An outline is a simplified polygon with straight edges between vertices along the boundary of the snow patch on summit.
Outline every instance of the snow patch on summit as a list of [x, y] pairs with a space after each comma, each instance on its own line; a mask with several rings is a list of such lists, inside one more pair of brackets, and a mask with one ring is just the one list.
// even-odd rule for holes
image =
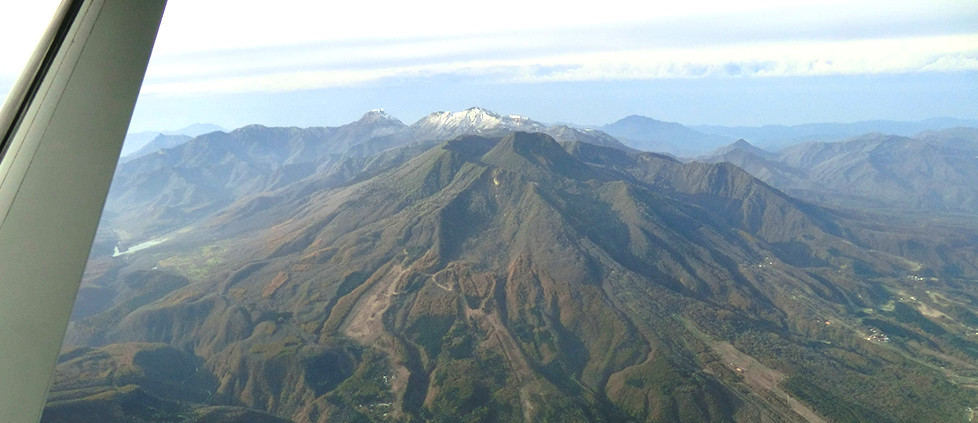
[[542, 132], [547, 127], [540, 123], [519, 115], [511, 115], [503, 116], [478, 107], [474, 107], [458, 112], [450, 112], [444, 111], [432, 113], [411, 126], [419, 138], [432, 139], [446, 139], [465, 134], [480, 134], [492, 132], [513, 131]]
[[372, 109], [363, 115], [360, 119], [360, 121], [365, 122], [383, 122], [387, 121], [391, 122], [395, 122], [398, 124], [403, 125], [403, 123], [398, 119], [385, 112], [383, 109]]

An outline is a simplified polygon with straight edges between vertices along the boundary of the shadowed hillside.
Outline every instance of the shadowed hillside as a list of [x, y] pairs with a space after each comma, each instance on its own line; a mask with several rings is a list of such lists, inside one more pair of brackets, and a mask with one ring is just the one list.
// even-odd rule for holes
[[[948, 240], [908, 243], [913, 234], [797, 201], [729, 164], [682, 163], [668, 157], [571, 142], [561, 145], [545, 134], [516, 132], [502, 138], [463, 136], [413, 155], [385, 154], [387, 165], [335, 185], [322, 185], [323, 173], [235, 203], [166, 243], [121, 259], [104, 259], [101, 284], [117, 287], [138, 269], [150, 267], [188, 279], [166, 293], [140, 297], [130, 289], [131, 306], [95, 313], [76, 322], [69, 341], [97, 346], [136, 342], [165, 344], [197, 361], [204, 377], [186, 384], [211, 393], [209, 397], [178, 398], [162, 390], [153, 394], [189, 407], [224, 405], [258, 410], [298, 421], [717, 421], [950, 421], [962, 418], [973, 403], [978, 345], [966, 337], [978, 320], [968, 309], [978, 300], [974, 247], [965, 231]], [[951, 256], [942, 248], [957, 239], [964, 245]], [[92, 385], [117, 386], [117, 382], [95, 380]], [[62, 382], [54, 392], [73, 389]]]
[[788, 147], [775, 154], [764, 152], [744, 143], [736, 144], [699, 159], [708, 162], [730, 162], [746, 170], [760, 179], [791, 195], [811, 201], [851, 209], [867, 209], [899, 213], [978, 214], [978, 194], [974, 182], [978, 177], [978, 130], [971, 128], [958, 128], [919, 134], [911, 138], [876, 134], [871, 134], [841, 142], [809, 143]]

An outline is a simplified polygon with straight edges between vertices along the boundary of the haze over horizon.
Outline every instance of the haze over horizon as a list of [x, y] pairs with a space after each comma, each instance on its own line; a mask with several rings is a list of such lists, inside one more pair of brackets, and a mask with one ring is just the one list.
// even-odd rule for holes
[[[451, 7], [431, 2], [323, 5], [297, 0], [275, 3], [212, 1], [201, 4], [170, 1], [130, 131], [177, 129], [201, 121], [232, 128], [254, 123], [276, 126], [334, 126], [353, 121], [367, 110], [381, 108], [408, 123], [433, 112], [478, 106], [504, 114], [521, 114], [540, 121], [600, 125], [634, 114], [688, 125], [707, 124], [746, 126], [875, 120], [917, 121], [934, 117], [978, 118], [978, 3], [954, 1], [803, 1], [789, 5], [763, 0], [732, 4], [704, 1], [637, 10], [630, 2], [614, 1], [574, 8], [550, 1], [527, 4], [509, 1]], [[3, 30], [4, 39], [35, 39], [57, 0], [3, 6], [25, 19]], [[0, 51], [0, 91], [7, 92], [31, 46], [4, 45]]]
[[[976, 0], [800, 0], [690, 1], [659, 6], [613, 0], [576, 7], [554, 1], [311, 3], [307, 1], [204, 0], [59, 0], [65, 17], [38, 73], [2, 110], [15, 121], [7, 125], [0, 177], [0, 282], [5, 325], [0, 325], [8, 398], [0, 404], [0, 419], [51, 423], [594, 422], [971, 422], [978, 411], [978, 7]], [[166, 1], [172, 2], [142, 86], [148, 55]], [[16, 72], [13, 63], [0, 60], [0, 92]], [[32, 32], [16, 15], [10, 42]], [[15, 47], [0, 47], [0, 58], [16, 58]]]

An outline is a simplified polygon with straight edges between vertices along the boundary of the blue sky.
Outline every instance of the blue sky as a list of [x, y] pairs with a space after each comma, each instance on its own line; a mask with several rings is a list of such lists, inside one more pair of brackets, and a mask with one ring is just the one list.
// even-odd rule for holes
[[[501, 113], [522, 114], [541, 121], [604, 124], [634, 113], [689, 124], [755, 125], [879, 119], [916, 120], [940, 116], [978, 119], [978, 2], [970, 0], [748, 1], [730, 2], [690, 0], [670, 5], [610, 0], [579, 6], [567, 2], [498, 0], [491, 2], [399, 1], [344, 2], [221, 0], [170, 0], [131, 130], [172, 129], [203, 121], [231, 128], [251, 123], [304, 126], [338, 125], [352, 121], [371, 108], [383, 108], [408, 124], [433, 111], [482, 106]], [[31, 15], [42, 18], [57, 0], [6, 4], [5, 8], [22, 8], [23, 27], [2, 29], [24, 38], [39, 25], [28, 27]], [[0, 64], [0, 92], [5, 92], [20, 66], [12, 58]], [[13, 58], [30, 48], [17, 49], [11, 44], [0, 56]]]

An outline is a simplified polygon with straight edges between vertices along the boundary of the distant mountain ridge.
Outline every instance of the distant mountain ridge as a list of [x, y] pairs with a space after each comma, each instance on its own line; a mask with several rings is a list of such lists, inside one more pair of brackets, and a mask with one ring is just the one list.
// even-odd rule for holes
[[922, 132], [949, 129], [957, 127], [978, 127], [978, 119], [935, 118], [914, 122], [880, 120], [849, 123], [817, 123], [788, 126], [784, 125], [770, 125], [757, 127], [739, 126], [735, 127], [716, 125], [687, 125], [671, 122], [665, 122], [638, 115], [632, 115], [610, 124], [602, 126], [601, 130], [621, 140], [630, 147], [644, 151], [664, 152], [677, 157], [693, 157], [706, 154], [738, 139], [742, 139], [765, 150], [773, 152], [792, 145], [808, 142], [827, 142], [840, 141], [870, 133], [879, 133], [903, 136], [912, 136]]
[[473, 107], [460, 112], [434, 112], [423, 118], [411, 126], [413, 132], [416, 138], [426, 140], [443, 140], [466, 134], [491, 135], [495, 132], [517, 131], [541, 132], [547, 129], [545, 125], [522, 116], [516, 115], [509, 115], [505, 116], [477, 107]]
[[[149, 143], [161, 135], [168, 136], [183, 136], [194, 137], [212, 132], [223, 131], [225, 129], [217, 125], [211, 124], [198, 123], [176, 130], [154, 131], [147, 131], [127, 134], [120, 156], [124, 158], [144, 148]], [[154, 152], [155, 150], [145, 151], [143, 155]]]
[[621, 140], [630, 147], [642, 151], [663, 152], [679, 157], [691, 156], [704, 152], [733, 141], [733, 138], [703, 133], [677, 123], [660, 121], [642, 116], [632, 115], [610, 124], [602, 126], [601, 130]]
[[382, 110], [370, 110], [357, 121], [337, 127], [303, 128], [271, 128], [253, 124], [228, 132], [211, 132], [191, 139], [181, 136], [158, 135], [156, 141], [121, 162], [107, 200], [106, 218], [123, 224], [131, 236], [138, 237], [147, 231], [157, 233], [189, 223], [248, 195], [277, 188], [323, 172], [333, 172], [332, 183], [344, 183], [342, 175], [352, 176], [353, 172], [333, 167], [352, 159], [368, 157], [388, 149], [415, 144], [428, 145], [468, 134], [500, 135], [523, 130], [548, 132], [561, 142], [586, 142], [626, 150], [630, 150], [614, 138], [598, 130], [545, 125], [521, 116], [503, 116], [484, 109], [475, 107], [459, 112], [435, 112], [409, 126]]
[[[597, 127], [584, 125], [564, 124], [547, 125], [519, 115], [501, 115], [476, 106], [459, 112], [433, 112], [410, 126], [415, 139], [437, 140], [470, 133], [489, 135], [499, 131], [537, 131], [551, 134], [564, 133], [565, 137], [556, 137], [560, 142], [590, 137], [588, 142], [620, 148], [665, 153], [677, 157], [701, 156], [738, 139], [743, 139], [765, 150], [774, 151], [799, 143], [821, 141], [839, 141], [870, 133], [910, 136], [923, 132], [961, 127], [978, 127], [978, 119], [933, 118], [915, 122], [882, 120], [847, 123], [816, 123], [795, 125], [737, 126], [707, 125], [684, 125], [679, 123], [662, 121], [639, 115], [630, 115], [613, 123]], [[128, 134], [122, 156], [125, 161], [176, 145], [176, 135], [193, 137], [225, 129], [213, 124], [196, 124], [176, 131], [145, 132]], [[379, 108], [365, 114], [401, 122]], [[146, 145], [161, 135], [164, 141], [150, 145]]]
[[[106, 210], [105, 219], [128, 223], [126, 238], [137, 239], [147, 231], [157, 233], [189, 223], [219, 209], [244, 196], [280, 187], [325, 172], [332, 176], [318, 179], [336, 185], [355, 175], [356, 163], [381, 151], [413, 144], [421, 146], [469, 134], [500, 136], [515, 131], [544, 132], [563, 144], [582, 142], [633, 152], [663, 146], [657, 150], [676, 156], [683, 152], [705, 151], [718, 142], [729, 143], [725, 138], [700, 133], [676, 123], [662, 122], [639, 116], [631, 116], [605, 127], [633, 144], [628, 147], [610, 133], [595, 129], [581, 129], [566, 125], [547, 125], [519, 115], [502, 115], [477, 107], [458, 112], [435, 112], [408, 126], [382, 110], [368, 111], [359, 120], [338, 127], [320, 128], [270, 128], [254, 125], [227, 132], [212, 132], [192, 139], [179, 135], [158, 135], [155, 141], [121, 161], [118, 171], [120, 182], [113, 184]], [[744, 159], [728, 158], [766, 182], [817, 202], [819, 197], [806, 197], [793, 189], [810, 193], [825, 192], [820, 182], [809, 181], [797, 170], [773, 162], [760, 164]], [[769, 159], [769, 154], [755, 148], [749, 155]], [[214, 128], [208, 125], [195, 127], [201, 132]]]
[[744, 169], [756, 177], [789, 194], [811, 201], [845, 207], [929, 212], [978, 214], [978, 132], [978, 128], [957, 128], [926, 132], [913, 137], [870, 134], [844, 141], [804, 143], [787, 147], [776, 153], [768, 153], [742, 141], [697, 159], [708, 162], [730, 162]]
[[490, 136], [504, 134], [516, 131], [546, 133], [562, 143], [578, 141], [615, 148], [628, 150], [630, 149], [612, 136], [602, 131], [594, 129], [581, 129], [566, 125], [546, 125], [523, 116], [515, 115], [504, 116], [478, 107], [473, 107], [460, 112], [435, 112], [421, 119], [410, 127], [414, 140], [443, 140], [465, 135], [477, 135]]
[[180, 134], [172, 135], [167, 135], [161, 133], [148, 143], [141, 148], [120, 158], [120, 162], [126, 162], [161, 150], [175, 147], [188, 141], [194, 137]]
[[870, 133], [879, 133], [902, 136], [913, 136], [922, 132], [947, 129], [958, 127], [978, 127], [978, 119], [933, 118], [916, 122], [881, 120], [865, 121], [849, 123], [817, 123], [794, 125], [770, 125], [755, 127], [737, 126], [733, 127], [714, 125], [699, 125], [689, 127], [699, 132], [733, 138], [747, 139], [752, 144], [770, 151], [776, 151], [791, 145], [808, 142], [840, 141]]

